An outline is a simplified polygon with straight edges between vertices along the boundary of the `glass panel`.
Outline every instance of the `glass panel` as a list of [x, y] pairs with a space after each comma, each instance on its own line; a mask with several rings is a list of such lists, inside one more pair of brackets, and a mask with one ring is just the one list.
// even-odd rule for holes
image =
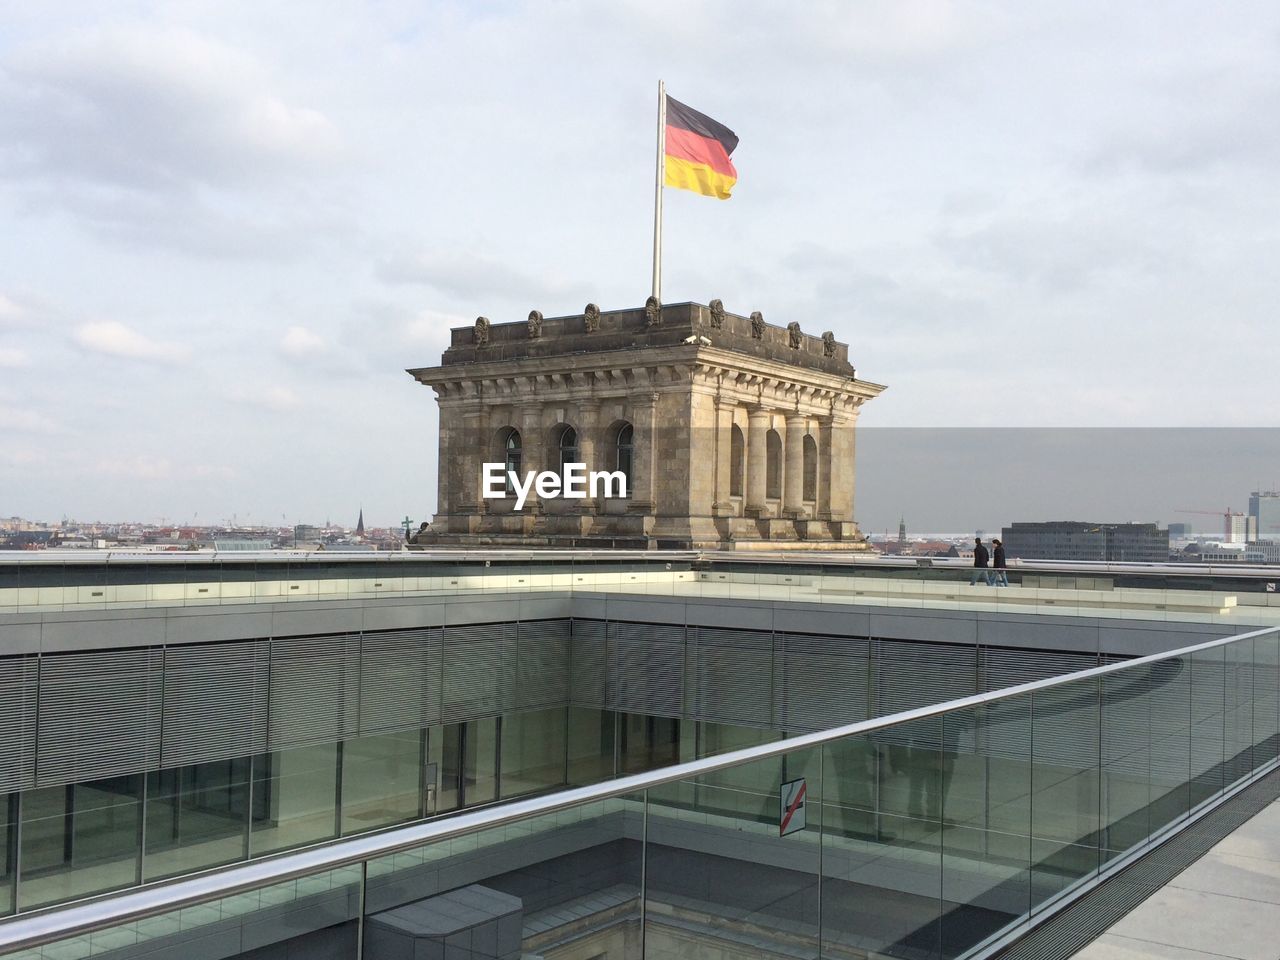
[[1096, 677], [1037, 692], [1032, 697], [1032, 903], [1034, 909], [1082, 879], [1092, 876], [1098, 870], [1099, 786], [1099, 683]]
[[622, 774], [637, 773], [677, 763], [680, 755], [680, 720], [676, 718], [625, 713], [620, 715], [620, 726], [619, 767]]
[[21, 876], [19, 885], [20, 909], [27, 909], [135, 884], [138, 878], [141, 776], [133, 775], [62, 787], [42, 788], [22, 794]]
[[144, 879], [149, 880], [180, 874], [241, 859], [246, 855], [249, 803], [250, 758], [238, 758], [149, 773], [147, 783]]
[[1193, 809], [1201, 803], [1218, 795], [1223, 789], [1225, 669], [1223, 647], [1194, 653], [1191, 657], [1191, 681], [1190, 804]]
[[422, 730], [411, 730], [344, 741], [342, 761], [342, 830], [344, 834], [355, 833], [418, 818], [422, 811]]
[[942, 718], [928, 718], [825, 746], [823, 768], [823, 823], [822, 948], [824, 955], [929, 958], [939, 956], [942, 877], [941, 819], [945, 795], [954, 776], [954, 760], [942, 747]]
[[356, 952], [356, 917], [361, 870], [359, 865], [339, 868], [69, 938], [15, 955], [15, 960], [61, 960], [72, 957], [81, 960], [107, 954], [110, 958], [238, 955], [238, 948], [226, 945], [253, 942], [274, 956], [283, 956], [284, 940], [291, 957], [353, 957]]
[[1280, 635], [1270, 634], [1255, 639], [1254, 694], [1254, 710], [1255, 768], [1280, 755]]
[[16, 831], [17, 794], [5, 795], [0, 794], [0, 915], [8, 914], [14, 910], [14, 889], [17, 830]]
[[1103, 864], [1144, 841], [1150, 836], [1151, 769], [1151, 696], [1153, 688], [1164, 678], [1163, 664], [1130, 668], [1101, 677], [1102, 703], [1100, 844]]
[[498, 718], [494, 717], [467, 722], [464, 729], [463, 804], [470, 805], [491, 802], [497, 798]]
[[326, 744], [270, 753], [253, 758], [253, 817], [250, 849], [253, 856], [330, 838], [336, 835], [337, 791], [337, 744]]
[[429, 737], [429, 762], [436, 764], [440, 779], [436, 800], [436, 812], [445, 812], [458, 808], [460, 799], [461, 765], [461, 724], [447, 724], [440, 728], [433, 728]]
[[943, 862], [941, 949], [943, 957], [958, 957], [1026, 914], [1030, 906], [1031, 727], [1030, 696], [1023, 696], [977, 708], [943, 715]]
[[546, 710], [504, 716], [502, 722], [501, 751], [502, 794], [504, 798], [545, 791], [566, 785], [566, 712], [564, 708], [551, 708]]
[[[453, 931], [469, 939], [471, 956], [607, 957], [611, 960], [641, 960], [640, 902], [644, 805], [639, 795], [601, 801], [497, 827], [368, 862], [364, 956], [452, 956]], [[423, 917], [429, 917], [435, 934], [405, 934], [410, 923], [420, 929]], [[391, 912], [411, 903], [412, 918]]]
[[1189, 657], [1178, 657], [1155, 664], [1149, 668], [1152, 685], [1150, 696], [1150, 796], [1151, 804], [1150, 827], [1152, 834], [1187, 815], [1190, 804], [1189, 786], [1191, 722], [1191, 661]]
[[819, 750], [813, 748], [736, 767], [732, 787], [698, 777], [648, 790], [648, 814], [645, 868], [645, 952], [647, 960], [707, 955], [738, 955], [746, 944], [754, 955], [818, 956], [822, 769]]
[[1224, 786], [1230, 786], [1252, 771], [1253, 725], [1253, 639], [1235, 641], [1224, 646], [1225, 682], [1225, 723]]
[[570, 785], [586, 785], [614, 777], [615, 751], [614, 745], [616, 716], [613, 712], [579, 707], [570, 707], [568, 711], [568, 772]]

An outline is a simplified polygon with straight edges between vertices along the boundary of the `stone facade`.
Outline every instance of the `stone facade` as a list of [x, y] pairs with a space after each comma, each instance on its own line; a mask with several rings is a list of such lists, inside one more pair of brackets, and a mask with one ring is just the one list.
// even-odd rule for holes
[[[847, 349], [828, 332], [821, 337], [767, 324], [758, 313], [744, 317], [725, 312], [718, 300], [708, 306], [686, 303], [604, 312], [590, 304], [582, 315], [554, 318], [531, 312], [528, 322], [493, 324], [481, 317], [474, 326], [455, 329], [440, 366], [407, 371], [436, 391], [440, 412], [438, 510], [431, 529], [417, 539], [422, 544], [473, 544], [518, 546], [863, 549], [854, 518], [855, 428], [860, 407], [885, 387], [857, 379]], [[519, 471], [559, 469], [561, 461], [586, 463], [591, 470], [622, 470], [630, 476], [627, 499], [531, 499], [517, 512], [512, 498], [486, 499], [480, 495], [483, 462], [507, 462]]]

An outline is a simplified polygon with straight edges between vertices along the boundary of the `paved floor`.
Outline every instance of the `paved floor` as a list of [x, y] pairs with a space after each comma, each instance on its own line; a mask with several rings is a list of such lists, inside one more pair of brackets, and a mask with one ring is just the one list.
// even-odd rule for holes
[[1108, 930], [1100, 938], [1075, 955], [1075, 960], [1209, 960], [1226, 957], [1241, 960], [1280, 960], [1280, 801], [1276, 801], [1238, 828], [1187, 869]]

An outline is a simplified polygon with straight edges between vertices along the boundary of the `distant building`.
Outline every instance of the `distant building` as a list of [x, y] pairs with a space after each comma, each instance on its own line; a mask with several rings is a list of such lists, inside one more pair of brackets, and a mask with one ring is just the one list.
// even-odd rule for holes
[[1280, 541], [1280, 491], [1256, 491], [1251, 494], [1249, 499], [1248, 516], [1253, 519], [1256, 525], [1255, 539], [1263, 541]]
[[272, 549], [273, 544], [270, 540], [260, 539], [214, 539], [211, 544], [217, 552], [227, 552], [264, 551]]
[[1239, 544], [1212, 543], [1202, 545], [1198, 558], [1199, 562], [1212, 564], [1231, 563], [1242, 563], [1248, 561], [1247, 548], [1243, 543]]
[[324, 537], [324, 532], [321, 528], [308, 524], [299, 524], [294, 527], [293, 537], [295, 546], [299, 544], [319, 542]]
[[1228, 513], [1224, 515], [1224, 542], [1230, 544], [1244, 544], [1250, 540], [1249, 531], [1249, 523], [1250, 517], [1244, 514]]
[[1169, 558], [1169, 531], [1153, 523], [1128, 523], [1118, 524], [1063, 521], [1047, 522], [1019, 522], [1003, 528], [1003, 542], [1008, 556], [1026, 559], [1114, 562], [1166, 562]]
[[1185, 522], [1172, 522], [1168, 524], [1168, 532], [1170, 539], [1184, 539], [1192, 536], [1192, 524]]
[[1245, 546], [1245, 561], [1254, 564], [1280, 564], [1280, 539], [1275, 540], [1260, 540]]

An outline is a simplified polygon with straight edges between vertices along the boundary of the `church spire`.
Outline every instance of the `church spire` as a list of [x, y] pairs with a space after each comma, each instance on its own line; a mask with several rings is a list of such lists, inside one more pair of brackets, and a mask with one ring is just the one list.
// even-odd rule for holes
[[355, 536], [362, 537], [365, 535], [365, 531], [362, 506], [359, 513], [358, 522], [355, 531]]

